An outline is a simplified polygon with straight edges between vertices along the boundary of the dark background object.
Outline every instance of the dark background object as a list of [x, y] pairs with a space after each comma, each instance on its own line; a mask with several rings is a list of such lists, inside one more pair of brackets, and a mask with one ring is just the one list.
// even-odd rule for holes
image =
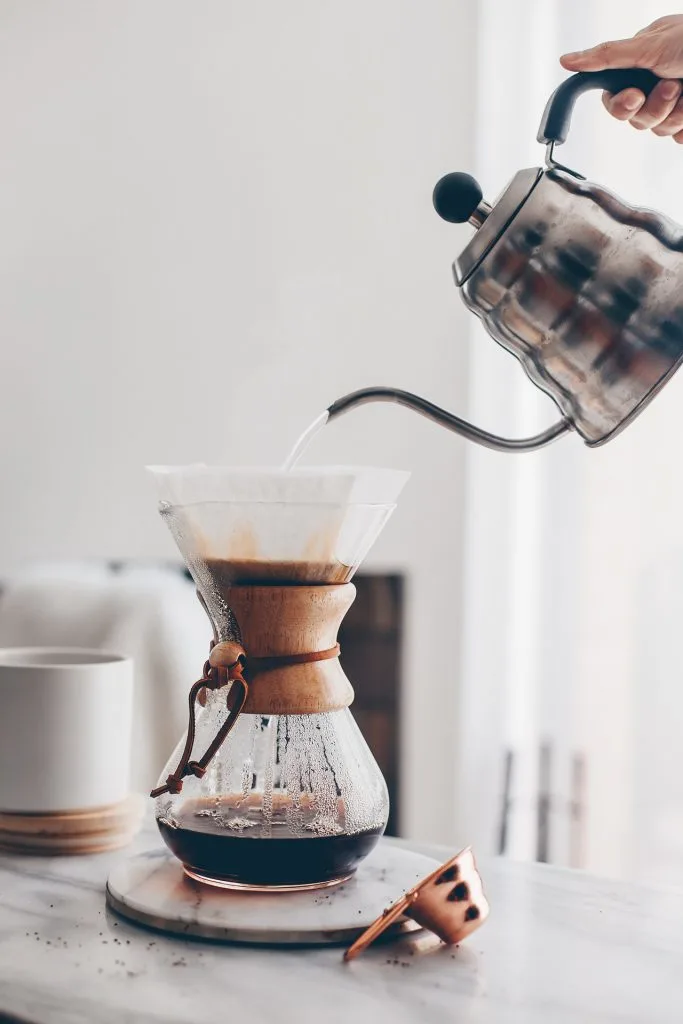
[[400, 825], [400, 705], [402, 646], [404, 614], [404, 577], [398, 574], [385, 575], [358, 573], [353, 581], [357, 589], [357, 598], [343, 621], [339, 636], [342, 652], [341, 659], [344, 670], [356, 691], [351, 710], [386, 780], [390, 797], [390, 813], [386, 834], [398, 836]]

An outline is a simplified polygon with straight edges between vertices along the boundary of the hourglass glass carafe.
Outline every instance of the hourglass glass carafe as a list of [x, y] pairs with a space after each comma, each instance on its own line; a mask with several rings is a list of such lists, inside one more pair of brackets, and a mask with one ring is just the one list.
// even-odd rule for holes
[[154, 791], [157, 823], [165, 842], [192, 878], [232, 888], [291, 889], [333, 885], [350, 876], [385, 829], [389, 806], [385, 781], [349, 709], [354, 692], [340, 664], [337, 631], [356, 594], [350, 579], [387, 520], [408, 474], [395, 471], [347, 469], [251, 471], [191, 467], [154, 469], [161, 492], [160, 510], [191, 572], [213, 628], [212, 648], [202, 676], [189, 693], [189, 731], [169, 760]]

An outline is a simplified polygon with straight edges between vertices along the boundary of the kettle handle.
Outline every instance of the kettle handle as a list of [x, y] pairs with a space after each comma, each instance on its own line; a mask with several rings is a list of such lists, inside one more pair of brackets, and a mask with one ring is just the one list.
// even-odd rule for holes
[[407, 391], [385, 387], [370, 387], [347, 394], [327, 408], [327, 422], [354, 407], [372, 402], [392, 402], [411, 409], [444, 427], [484, 447], [501, 452], [528, 452], [538, 450], [546, 446], [570, 430], [572, 425], [566, 419], [562, 419], [544, 431], [534, 436], [521, 439], [509, 439], [487, 432], [443, 409], [423, 398]]
[[637, 88], [647, 96], [661, 80], [651, 71], [640, 68], [627, 68], [623, 69], [608, 69], [592, 72], [579, 72], [566, 79], [555, 90], [550, 97], [543, 114], [537, 136], [537, 141], [543, 144], [563, 144], [568, 136], [574, 105], [579, 96], [588, 90], [597, 89], [605, 90], [614, 94], [628, 88]]

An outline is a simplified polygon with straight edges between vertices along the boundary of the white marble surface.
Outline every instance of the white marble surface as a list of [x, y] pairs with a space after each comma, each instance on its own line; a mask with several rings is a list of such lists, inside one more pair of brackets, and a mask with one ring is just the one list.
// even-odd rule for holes
[[[132, 925], [105, 909], [105, 880], [119, 853], [87, 858], [51, 859], [0, 857], [0, 1021], [16, 1019], [44, 1024], [198, 1024], [202, 1022], [242, 1021], [254, 1024], [276, 1020], [300, 1024], [454, 1022], [461, 1024], [679, 1024], [683, 1019], [683, 893], [609, 882], [558, 869], [500, 861], [480, 864], [492, 908], [489, 921], [460, 948], [409, 956], [399, 944], [373, 947], [355, 962], [344, 965], [339, 948], [273, 950], [167, 937]], [[159, 844], [151, 829], [135, 840], [138, 850]], [[423, 851], [443, 861], [453, 851], [428, 847]]]
[[278, 894], [237, 892], [203, 885], [186, 877], [180, 864], [167, 850], [156, 849], [121, 857], [107, 878], [107, 902], [114, 910], [139, 923], [181, 935], [260, 944], [311, 944], [350, 943], [402, 894], [440, 866], [434, 859], [381, 839], [378, 845], [362, 863], [354, 876], [342, 884], [330, 888]]

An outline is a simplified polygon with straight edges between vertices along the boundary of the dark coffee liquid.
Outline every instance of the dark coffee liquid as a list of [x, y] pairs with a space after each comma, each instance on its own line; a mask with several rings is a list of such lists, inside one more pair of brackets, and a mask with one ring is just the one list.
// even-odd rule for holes
[[166, 845], [183, 864], [199, 874], [218, 880], [237, 882], [242, 884], [279, 886], [312, 884], [346, 876], [352, 873], [375, 846], [384, 829], [380, 828], [352, 834], [319, 835], [303, 830], [293, 836], [284, 816], [274, 811], [270, 832], [265, 837], [259, 827], [232, 830], [211, 817], [198, 813], [199, 804], [194, 802], [176, 815], [177, 827], [173, 827], [161, 818], [157, 823]]

